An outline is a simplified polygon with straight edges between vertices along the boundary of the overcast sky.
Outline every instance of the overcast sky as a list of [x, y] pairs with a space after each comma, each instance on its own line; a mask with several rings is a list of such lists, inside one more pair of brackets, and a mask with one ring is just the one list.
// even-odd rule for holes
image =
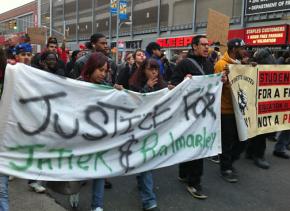
[[32, 0], [0, 0], [0, 14], [2, 13], [18, 7], [25, 4], [34, 1]]

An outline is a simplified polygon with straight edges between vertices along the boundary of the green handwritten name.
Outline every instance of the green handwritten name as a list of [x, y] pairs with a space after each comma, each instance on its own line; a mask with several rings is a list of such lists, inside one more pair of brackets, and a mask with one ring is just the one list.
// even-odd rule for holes
[[[36, 165], [39, 170], [43, 170], [45, 169], [49, 170], [60, 169], [64, 169], [64, 165], [68, 164], [67, 165], [67, 170], [72, 170], [77, 167], [79, 169], [86, 171], [88, 171], [90, 167], [92, 162], [94, 163], [93, 168], [96, 172], [98, 170], [97, 166], [102, 165], [107, 168], [112, 173], [112, 169], [107, 163], [103, 157], [108, 151], [97, 152], [97, 153], [83, 155], [79, 156], [75, 156], [72, 152], [72, 150], [61, 148], [50, 149], [48, 152], [50, 153], [50, 158], [39, 158], [35, 158], [35, 152], [45, 148], [45, 145], [26, 145], [22, 146], [12, 147], [8, 148], [9, 151], [16, 151], [21, 153], [21, 155], [26, 156], [18, 162], [13, 161], [9, 162], [10, 167], [14, 170], [21, 171], [26, 171], [32, 167], [32, 166]], [[56, 157], [56, 159], [51, 158], [52, 157]]]
[[190, 148], [201, 148], [212, 149], [212, 147], [216, 138], [216, 132], [208, 133], [207, 132], [206, 128], [203, 128], [203, 132], [200, 134], [191, 134], [184, 136], [179, 137], [176, 140], [171, 132], [169, 134], [170, 138], [170, 142], [168, 142], [168, 145], [164, 145], [158, 146], [159, 141], [159, 137], [157, 133], [153, 133], [146, 137], [145, 138], [142, 145], [141, 152], [143, 155], [143, 163], [148, 162], [149, 158], [152, 159], [159, 156], [167, 156], [169, 153], [174, 154], [179, 151], [183, 149]]

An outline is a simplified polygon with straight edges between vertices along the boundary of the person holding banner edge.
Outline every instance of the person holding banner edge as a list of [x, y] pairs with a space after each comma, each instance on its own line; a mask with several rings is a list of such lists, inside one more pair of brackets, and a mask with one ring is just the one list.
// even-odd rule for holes
[[[183, 81], [185, 77], [190, 77], [193, 75], [204, 75], [213, 74], [214, 67], [212, 63], [207, 59], [208, 55], [209, 45], [207, 38], [203, 35], [196, 35], [192, 40], [191, 46], [192, 48], [192, 53], [189, 53], [186, 58], [179, 62], [175, 68], [172, 75], [171, 80], [172, 85], [176, 86]], [[200, 199], [206, 199], [207, 197], [202, 191], [201, 183], [201, 179], [203, 172], [203, 159], [200, 159], [191, 161], [179, 164], [179, 174], [178, 179], [182, 182], [186, 183], [187, 187], [186, 188], [189, 193], [195, 198]]]
[[[221, 123], [222, 145], [222, 153], [220, 156], [220, 169], [222, 178], [226, 180], [227, 182], [234, 183], [238, 182], [237, 172], [233, 166], [234, 161], [238, 160], [240, 155], [243, 151], [245, 147], [245, 142], [239, 141], [238, 133], [235, 118], [232, 102], [231, 91], [229, 83], [225, 83], [223, 87], [222, 93], [221, 106]], [[245, 42], [241, 39], [237, 38], [228, 41], [227, 45], [228, 49], [225, 53], [223, 57], [217, 62], [214, 68], [214, 72], [217, 73], [228, 71], [228, 64], [241, 64], [241, 62], [245, 56], [246, 52], [246, 48]]]
[[[134, 72], [129, 81], [129, 88], [134, 91], [145, 93], [157, 91], [166, 87], [166, 83], [164, 82], [161, 74], [160, 73], [160, 66], [157, 60], [152, 58], [148, 58], [143, 62], [138, 70]], [[137, 175], [137, 180], [139, 193], [141, 197], [143, 208], [144, 211], [157, 211], [159, 210], [157, 206], [156, 196], [153, 189], [154, 189], [153, 178], [152, 171], [147, 171], [141, 173]]]
[[[266, 148], [266, 138], [270, 135], [268, 134], [262, 134], [257, 136], [250, 139], [249, 140], [247, 145], [246, 154], [246, 158], [251, 159], [253, 160], [255, 165], [260, 168], [264, 169], [268, 169], [270, 168], [270, 164], [265, 160], [265, 156], [264, 156]], [[258, 64], [276, 64], [276, 61], [270, 49], [269, 48], [265, 48], [259, 50], [255, 52], [254, 57], [254, 61]]]

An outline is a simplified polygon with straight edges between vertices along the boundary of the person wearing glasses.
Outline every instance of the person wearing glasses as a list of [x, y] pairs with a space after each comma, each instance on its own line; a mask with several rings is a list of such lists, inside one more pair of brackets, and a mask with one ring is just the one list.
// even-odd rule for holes
[[[208, 57], [209, 49], [209, 43], [205, 35], [198, 35], [193, 38], [191, 43], [192, 51], [188, 53], [187, 58], [184, 59], [177, 64], [173, 72], [171, 79], [171, 84], [175, 86], [182, 82], [185, 77], [189, 77], [197, 75], [206, 75], [213, 74], [214, 70], [213, 64], [209, 61]], [[203, 174], [203, 159], [199, 159], [179, 164], [179, 173], [178, 180], [179, 180], [187, 185], [186, 188], [189, 193], [195, 198], [200, 199], [206, 199], [207, 197], [202, 190], [201, 182], [201, 178]]]

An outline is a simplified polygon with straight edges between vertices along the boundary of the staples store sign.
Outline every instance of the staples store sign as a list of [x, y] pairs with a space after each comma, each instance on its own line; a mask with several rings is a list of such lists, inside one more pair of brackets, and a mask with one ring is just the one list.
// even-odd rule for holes
[[156, 42], [162, 47], [160, 48], [170, 48], [181, 47], [185, 47], [190, 46], [191, 42], [192, 42], [193, 36], [186, 36], [184, 37], [165, 38], [158, 38]]
[[249, 28], [245, 29], [245, 41], [248, 45], [252, 46], [269, 45], [281, 45], [286, 44], [287, 29], [287, 25], [281, 25], [277, 26], [257, 27]]

